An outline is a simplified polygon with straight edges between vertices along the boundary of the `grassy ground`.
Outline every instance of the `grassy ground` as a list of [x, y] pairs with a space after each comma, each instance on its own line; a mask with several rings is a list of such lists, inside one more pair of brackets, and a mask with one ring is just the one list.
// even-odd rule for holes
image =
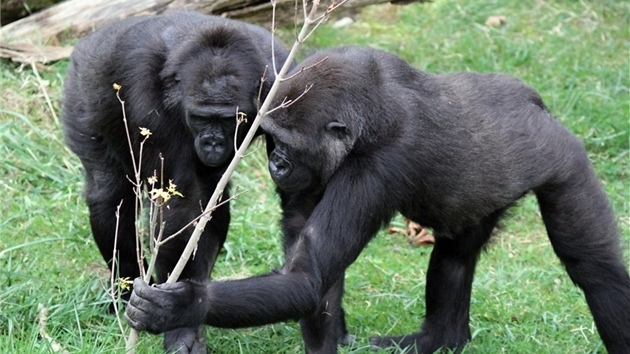
[[[507, 1], [470, 1], [436, 0], [427, 4], [415, 4], [403, 7], [375, 6], [361, 11], [350, 26], [338, 29], [328, 25], [318, 30], [303, 53], [322, 47], [346, 44], [367, 45], [399, 54], [419, 68], [436, 73], [466, 70], [507, 72], [537, 88], [554, 114], [584, 142], [611, 198], [619, 220], [624, 244], [630, 243], [629, 172], [629, 3], [611, 0]], [[47, 330], [53, 338], [71, 353], [121, 352], [125, 344], [112, 315], [105, 314], [107, 272], [89, 233], [87, 210], [80, 196], [82, 185], [80, 164], [63, 144], [58, 122], [51, 111], [58, 112], [66, 61], [57, 63], [41, 74], [40, 82], [32, 70], [0, 61], [0, 190], [5, 200], [0, 208], [0, 353], [48, 353], [53, 351], [38, 335], [38, 304], [43, 304], [49, 311]], [[473, 341], [465, 353], [586, 353], [605, 352], [580, 291], [573, 286], [549, 246], [533, 198], [526, 198], [512, 213], [480, 262], [474, 287], [471, 314]], [[356, 345], [340, 350], [344, 353], [367, 353], [366, 340], [372, 334], [397, 334], [415, 331], [423, 315], [424, 278], [430, 248], [412, 248], [401, 235], [381, 234], [347, 272], [346, 310], [349, 328], [358, 338]], [[266, 170], [265, 158], [260, 151], [245, 160], [234, 179], [235, 185], [250, 191], [233, 203], [233, 222], [230, 236], [214, 273], [220, 278], [241, 277], [269, 270], [283, 262], [279, 246], [278, 207]], [[297, 324], [287, 323], [252, 329], [230, 330], [208, 328], [209, 343], [216, 353], [298, 353], [303, 350]], [[161, 340], [157, 336], [142, 335], [140, 353], [159, 353]], [[506, 15], [507, 23], [499, 28], [487, 28], [483, 22], [491, 15]], [[52, 107], [47, 106], [44, 91], [50, 96]], [[282, 32], [288, 45], [291, 31]]]

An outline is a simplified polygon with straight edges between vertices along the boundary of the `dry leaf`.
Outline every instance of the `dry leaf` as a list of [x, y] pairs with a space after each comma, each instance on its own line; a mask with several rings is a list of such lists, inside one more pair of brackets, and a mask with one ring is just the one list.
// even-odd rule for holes
[[418, 224], [406, 218], [405, 221], [406, 229], [395, 227], [391, 227], [387, 230], [391, 233], [399, 233], [404, 234], [407, 238], [408, 242], [416, 246], [426, 246], [434, 244], [435, 241], [433, 235], [429, 234], [425, 228]]
[[434, 236], [428, 233], [426, 229], [422, 228], [419, 233], [414, 236], [410, 237], [408, 237], [409, 242], [414, 245], [417, 246], [426, 246], [433, 245], [435, 242]]
[[498, 15], [500, 16], [491, 16], [486, 19], [485, 24], [486, 26], [491, 27], [499, 27], [505, 23], [506, 21], [506, 16]]

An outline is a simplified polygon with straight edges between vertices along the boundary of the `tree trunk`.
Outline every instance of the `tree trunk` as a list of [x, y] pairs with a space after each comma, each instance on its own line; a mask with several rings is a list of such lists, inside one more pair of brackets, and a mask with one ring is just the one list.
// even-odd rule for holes
[[[241, 19], [245, 21], [268, 26], [271, 20], [271, 4], [269, 0], [144, 0], [140, 1], [118, 0], [66, 0], [45, 10], [9, 24], [0, 29], [0, 39], [5, 41], [12, 42], [44, 44], [57, 43], [61, 34], [81, 35], [112, 21], [143, 14], [158, 14], [175, 10], [193, 10], [208, 14], [212, 14]], [[277, 5], [276, 18], [276, 25], [292, 24], [295, 18], [302, 19], [301, 1], [291, 0], [276, 0]], [[373, 4], [389, 2], [391, 0], [349, 0], [342, 8], [354, 8]], [[298, 15], [294, 16], [296, 3], [299, 4]]]

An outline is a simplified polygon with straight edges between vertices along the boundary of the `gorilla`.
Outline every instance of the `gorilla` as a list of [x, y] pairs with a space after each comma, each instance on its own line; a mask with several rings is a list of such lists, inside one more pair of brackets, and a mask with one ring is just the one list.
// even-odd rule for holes
[[421, 225], [433, 228], [436, 238], [427, 273], [425, 302], [426, 314], [418, 332], [400, 336], [374, 337], [370, 342], [374, 348], [403, 348], [415, 353], [431, 353], [441, 348], [460, 351], [471, 338], [469, 315], [472, 283], [477, 260], [503, 213], [530, 190], [536, 195], [552, 246], [571, 278], [583, 291], [602, 340], [610, 353], [630, 353], [630, 277], [624, 264], [614, 215], [581, 143], [550, 114], [537, 93], [514, 78], [498, 74], [461, 73], [437, 76], [414, 69], [396, 56], [378, 50], [347, 47], [320, 52], [306, 59], [300, 66], [308, 69], [281, 85], [276, 102], [298, 98], [309, 84], [313, 88], [290, 106], [275, 111], [262, 121], [262, 129], [273, 137], [274, 145], [269, 157], [269, 170], [282, 199], [286, 263], [278, 270], [262, 276], [221, 282], [187, 281], [150, 287], [137, 278], [125, 317], [134, 328], [155, 333], [203, 323], [219, 327], [255, 326], [293, 319], [299, 320], [307, 353], [336, 353], [338, 342], [346, 339], [342, 305], [344, 273], [375, 235], [398, 212]]
[[[88, 36], [75, 47], [65, 83], [62, 116], [66, 141], [71, 150], [78, 155], [85, 169], [85, 197], [89, 208], [92, 233], [102, 256], [110, 267], [116, 250], [115, 271], [119, 277], [137, 278], [140, 273], [136, 255], [135, 198], [132, 182], [135, 174], [125, 130], [122, 109], [112, 85], [119, 84], [136, 161], [142, 137], [139, 133], [140, 127], [147, 128], [153, 133], [143, 146], [141, 177], [144, 182], [157, 171], [157, 176], [176, 184], [183, 198], [172, 198], [164, 212], [165, 236], [174, 233], [199, 216], [234, 154], [235, 144], [240, 144], [249, 127], [247, 122], [237, 125], [237, 115], [252, 118], [257, 115], [257, 104], [266, 94], [274, 80], [272, 60], [282, 64], [289, 54], [278, 41], [273, 44], [270, 32], [256, 26], [232, 20], [189, 12], [163, 15], [129, 18], [104, 27]], [[181, 277], [200, 281], [208, 277], [226, 237], [230, 220], [229, 205], [225, 203], [215, 211], [201, 238], [194, 258], [188, 263]], [[164, 282], [176, 263], [192, 231], [191, 227], [185, 233], [161, 247], [156, 264], [157, 282]], [[191, 337], [202, 341], [204, 332], [191, 327], [166, 334], [165, 344], [167, 351], [174, 351], [183, 346], [192, 347]], [[115, 211], [122, 200], [117, 239], [115, 243], [116, 225]], [[205, 352], [205, 346], [198, 342], [199, 352]], [[227, 190], [221, 199], [225, 201], [229, 198]], [[160, 156], [164, 159], [162, 170]]]

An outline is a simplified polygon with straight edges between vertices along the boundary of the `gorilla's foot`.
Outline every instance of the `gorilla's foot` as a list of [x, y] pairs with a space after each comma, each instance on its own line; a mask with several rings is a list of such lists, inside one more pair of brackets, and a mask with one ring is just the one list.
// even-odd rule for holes
[[206, 354], [207, 352], [205, 335], [204, 331], [204, 327], [203, 325], [196, 328], [180, 328], [166, 332], [164, 335], [164, 346], [166, 353], [189, 354]]
[[463, 348], [470, 339], [462, 338], [455, 340], [446, 336], [433, 336], [427, 333], [421, 332], [400, 336], [371, 337], [370, 342], [373, 352], [381, 349], [400, 350], [404, 350], [405, 353], [424, 354], [431, 354], [441, 349], [446, 350], [454, 350], [453, 353], [460, 353]]

